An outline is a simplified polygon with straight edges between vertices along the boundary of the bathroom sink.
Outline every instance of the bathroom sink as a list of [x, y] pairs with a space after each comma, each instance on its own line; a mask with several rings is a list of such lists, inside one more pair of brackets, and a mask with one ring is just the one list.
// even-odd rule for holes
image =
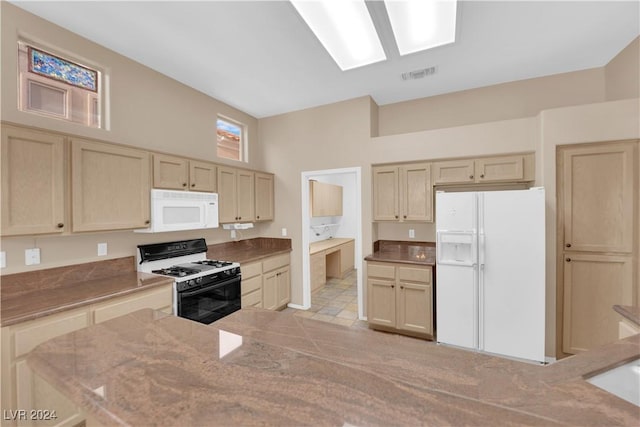
[[590, 383], [604, 390], [640, 407], [640, 357], [620, 366], [608, 370], [586, 379]]

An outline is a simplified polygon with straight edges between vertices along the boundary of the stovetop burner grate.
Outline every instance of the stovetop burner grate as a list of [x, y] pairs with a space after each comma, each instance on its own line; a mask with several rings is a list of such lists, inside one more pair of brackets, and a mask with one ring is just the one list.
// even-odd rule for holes
[[151, 271], [152, 273], [159, 274], [176, 277], [182, 277], [198, 273], [199, 271], [195, 269], [183, 267], [173, 266], [174, 267], [165, 268]]

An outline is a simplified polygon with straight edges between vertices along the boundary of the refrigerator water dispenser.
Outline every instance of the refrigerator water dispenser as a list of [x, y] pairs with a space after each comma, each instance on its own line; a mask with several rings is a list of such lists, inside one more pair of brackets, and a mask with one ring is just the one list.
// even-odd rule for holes
[[437, 233], [437, 247], [436, 252], [439, 264], [464, 265], [473, 265], [476, 258], [476, 241], [474, 232], [455, 232], [441, 231]]

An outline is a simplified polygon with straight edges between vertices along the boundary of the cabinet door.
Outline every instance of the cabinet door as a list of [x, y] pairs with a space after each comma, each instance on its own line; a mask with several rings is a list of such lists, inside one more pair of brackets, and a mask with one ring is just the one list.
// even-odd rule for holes
[[72, 231], [90, 231], [128, 229], [147, 227], [150, 221], [149, 203], [150, 199], [150, 161], [148, 152], [119, 146], [76, 139], [72, 141]]
[[430, 164], [422, 163], [403, 166], [400, 168], [401, 178], [402, 219], [410, 221], [422, 221], [433, 222], [433, 217], [432, 201], [433, 197], [433, 188], [431, 182], [431, 169]]
[[474, 182], [474, 160], [455, 160], [453, 161], [449, 161], [437, 162], [433, 164], [434, 174], [434, 184], [449, 184], [472, 183]]
[[392, 327], [396, 327], [396, 302], [395, 281], [389, 281], [368, 277], [368, 292], [367, 296], [369, 300], [368, 321], [371, 324]]
[[353, 240], [349, 242], [345, 243], [339, 247], [340, 251], [341, 267], [341, 277], [344, 277], [345, 273], [346, 273], [354, 269], [355, 265], [355, 244]]
[[275, 310], [278, 306], [278, 297], [277, 293], [278, 285], [277, 281], [278, 279], [278, 271], [271, 271], [263, 275], [262, 296], [262, 307], [271, 310]]
[[325, 251], [321, 251], [310, 256], [311, 289], [312, 293], [326, 284], [327, 273], [326, 268], [326, 258]]
[[255, 195], [254, 191], [255, 187], [254, 176], [254, 172], [243, 170], [237, 170], [237, 215], [238, 221], [250, 222], [255, 219]]
[[255, 211], [256, 221], [268, 221], [274, 219], [274, 176], [271, 174], [259, 173], [255, 173]]
[[219, 211], [219, 223], [227, 223], [237, 221], [236, 179], [236, 170], [232, 168], [224, 167], [219, 166], [218, 169], [218, 179]]
[[565, 255], [564, 267], [563, 352], [574, 354], [618, 340], [618, 324], [619, 316], [612, 308], [613, 304], [628, 305], [633, 305], [633, 273], [631, 256], [614, 256], [583, 254]]
[[277, 307], [282, 307], [287, 305], [290, 301], [291, 290], [290, 289], [290, 270], [288, 266], [284, 268], [280, 269], [276, 275], [277, 281]]
[[184, 190], [188, 189], [188, 160], [178, 157], [157, 154], [153, 154], [153, 188], [159, 188], [180, 190]]
[[637, 186], [634, 190], [634, 169], [637, 170], [637, 154], [635, 154], [637, 143], [612, 143], [562, 149], [562, 193], [564, 232], [564, 245], [567, 250], [575, 251], [631, 253], [633, 249], [634, 226], [637, 216], [634, 217], [634, 191], [637, 198]]
[[398, 167], [394, 166], [381, 166], [372, 168], [373, 176], [373, 221], [395, 221], [399, 219], [399, 174]]
[[2, 131], [1, 163], [2, 183], [2, 221], [1, 232], [3, 236], [27, 234], [58, 233], [64, 231], [65, 182], [64, 177], [64, 137], [45, 133], [3, 126]]
[[433, 335], [433, 325], [432, 323], [433, 315], [432, 306], [433, 308], [432, 289], [431, 284], [420, 284], [400, 281], [397, 297], [397, 327], [399, 329], [429, 335]]
[[189, 160], [189, 188], [194, 191], [211, 192], [216, 192], [217, 188], [217, 174], [216, 165], [211, 163]]
[[524, 156], [520, 155], [516, 156], [486, 158], [476, 160], [475, 164], [476, 182], [482, 182], [520, 181], [524, 179]]

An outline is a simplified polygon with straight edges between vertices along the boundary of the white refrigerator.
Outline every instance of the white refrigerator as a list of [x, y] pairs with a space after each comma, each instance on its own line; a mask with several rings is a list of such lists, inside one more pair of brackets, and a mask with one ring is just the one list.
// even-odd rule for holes
[[436, 256], [436, 333], [438, 342], [531, 361], [544, 362], [545, 358], [545, 197], [543, 188], [534, 188], [527, 190], [472, 192], [436, 192], [436, 219], [437, 239]]

